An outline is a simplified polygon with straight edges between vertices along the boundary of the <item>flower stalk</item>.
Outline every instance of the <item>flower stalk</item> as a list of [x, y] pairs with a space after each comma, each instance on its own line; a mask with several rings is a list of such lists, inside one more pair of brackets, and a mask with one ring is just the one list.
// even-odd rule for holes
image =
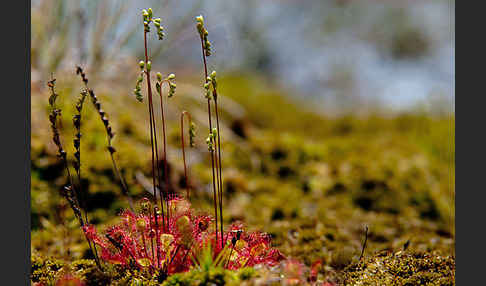
[[130, 209], [133, 210], [133, 201], [130, 195], [124, 178], [119, 169], [113, 154], [117, 151], [112, 145], [112, 140], [114, 136], [109, 120], [105, 111], [101, 108], [101, 104], [99, 100], [92, 89], [89, 88], [88, 84], [88, 80], [85, 73], [81, 67], [77, 65], [76, 70], [76, 74], [80, 75], [86, 89], [87, 90], [83, 91], [88, 93], [91, 99], [91, 101], [97, 112], [98, 113], [103, 124], [107, 135], [107, 149], [110, 155], [111, 160], [113, 168], [115, 173], [118, 178], [122, 192], [129, 204]]
[[[57, 108], [55, 103], [59, 95], [55, 91], [55, 77], [48, 82], [48, 86], [50, 90], [49, 104], [51, 108], [51, 111], [49, 115], [49, 119], [51, 124], [51, 128], [53, 135], [53, 141], [58, 150], [58, 156], [64, 164], [66, 170], [69, 183], [61, 192], [61, 195], [65, 197], [79, 222], [83, 231], [88, 222], [84, 220], [80, 208], [78, 193], [75, 188], [67, 160], [67, 154], [62, 145], [58, 125], [58, 121], [61, 114], [61, 109]], [[91, 241], [85, 233], [85, 236], [98, 268], [102, 269], [100, 261], [97, 253], [96, 246], [91, 244]]]
[[195, 135], [195, 125], [192, 120], [191, 117], [190, 113], [185, 110], [181, 112], [180, 120], [181, 130], [181, 145], [183, 158], [184, 172], [185, 181], [186, 193], [186, 199], [189, 200], [189, 197], [191, 186], [189, 182], [187, 169], [186, 162], [185, 150], [184, 135], [184, 117], [185, 115], [188, 119], [189, 125], [189, 145], [192, 149], [195, 145], [194, 141]]
[[[204, 19], [201, 15], [196, 18], [196, 27], [200, 37], [203, 62], [205, 79], [204, 87], [205, 91], [205, 96], [207, 99], [209, 127], [210, 135], [207, 140], [208, 148], [210, 152], [212, 169], [213, 191], [214, 192], [213, 196], [215, 212], [216, 223], [215, 227], [218, 228], [218, 206], [219, 208], [219, 219], [221, 242], [221, 249], [223, 249], [225, 244], [223, 233], [223, 211], [222, 202], [223, 198], [222, 194], [223, 190], [222, 176], [221, 151], [219, 119], [217, 104], [216, 79], [216, 72], [212, 72], [210, 77], [208, 76], [207, 65], [207, 57], [211, 55], [211, 44], [208, 39], [208, 32], [204, 26]], [[213, 99], [215, 104], [216, 122], [216, 128], [212, 128], [211, 99]], [[211, 85], [213, 89], [211, 93]], [[216, 229], [216, 237], [218, 237], [217, 233]]]
[[156, 86], [156, 90], [159, 95], [160, 99], [160, 104], [162, 127], [163, 147], [164, 169], [165, 189], [166, 197], [165, 201], [166, 205], [167, 216], [170, 217], [170, 210], [168, 206], [168, 202], [173, 195], [174, 194], [169, 194], [169, 179], [167, 159], [166, 126], [164, 111], [164, 103], [162, 89], [162, 84], [166, 82], [169, 86], [169, 91], [168, 98], [171, 98], [175, 93], [176, 84], [174, 82], [175, 78], [175, 74], [170, 74], [167, 78], [163, 79], [161, 74], [159, 71], [156, 75], [157, 79]]

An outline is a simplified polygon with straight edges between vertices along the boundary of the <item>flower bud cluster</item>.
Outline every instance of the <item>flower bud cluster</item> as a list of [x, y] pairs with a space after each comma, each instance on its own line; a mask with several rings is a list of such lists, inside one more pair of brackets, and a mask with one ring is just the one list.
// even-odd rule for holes
[[208, 39], [208, 32], [204, 26], [204, 19], [202, 15], [196, 17], [196, 22], [197, 22], [196, 26], [199, 34], [202, 41], [203, 48], [205, 53], [205, 56], [210, 56], [211, 54], [211, 44]]
[[214, 144], [216, 140], [217, 136], [217, 129], [215, 128], [214, 127], [210, 133], [209, 132], [209, 137], [207, 137], [206, 142], [208, 146], [208, 150], [211, 152], [215, 151], [214, 150]]
[[153, 23], [157, 30], [157, 33], [159, 40], [163, 40], [165, 34], [163, 32], [164, 28], [161, 25], [161, 19], [159, 18], [153, 18], [153, 12], [151, 8], [146, 9], [148, 10], [144, 9], [142, 11], [143, 20], [144, 26], [144, 30], [146, 33], [150, 32], [150, 23]]

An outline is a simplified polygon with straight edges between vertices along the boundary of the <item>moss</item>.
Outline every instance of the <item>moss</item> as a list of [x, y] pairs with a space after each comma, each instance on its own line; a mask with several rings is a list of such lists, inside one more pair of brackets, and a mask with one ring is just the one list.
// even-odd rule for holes
[[59, 278], [65, 273], [69, 273], [81, 279], [87, 286], [96, 285], [149, 285], [182, 286], [186, 285], [190, 286], [205, 285], [240, 285], [240, 281], [247, 281], [254, 277], [257, 271], [253, 268], [245, 268], [235, 271], [226, 270], [218, 267], [211, 267], [205, 271], [196, 269], [183, 273], [179, 273], [166, 277], [162, 277], [157, 271], [151, 275], [137, 270], [128, 270], [115, 265], [104, 264], [103, 268], [103, 272], [98, 269], [94, 261], [89, 259], [84, 259], [76, 260], [71, 263], [67, 263], [57, 259], [49, 258], [44, 259], [37, 255], [33, 255], [31, 259], [31, 281], [43, 283], [47, 285], [54, 285]]
[[342, 269], [349, 265], [353, 260], [354, 255], [356, 254], [354, 249], [350, 247], [346, 247], [337, 251], [332, 254], [331, 266], [337, 269]]
[[59, 270], [61, 270], [64, 265], [62, 261], [55, 259], [50, 259], [44, 260], [40, 257], [32, 254], [31, 261], [31, 278], [32, 282], [39, 282], [48, 285], [52, 284], [56, 279]]
[[345, 285], [442, 285], [455, 285], [455, 261], [453, 257], [440, 255], [431, 253], [410, 253], [401, 251], [394, 253], [382, 253], [365, 259], [346, 268], [343, 274], [342, 283]]
[[238, 276], [240, 279], [241, 280], [248, 280], [255, 276], [256, 271], [254, 268], [246, 267], [247, 268], [243, 268], [238, 271]]
[[87, 286], [92, 285], [109, 285], [112, 279], [110, 274], [113, 274], [113, 267], [109, 266], [110, 265], [105, 266], [104, 272], [100, 271], [93, 260], [87, 259], [83, 259], [74, 261], [70, 264], [70, 268], [86, 282]]

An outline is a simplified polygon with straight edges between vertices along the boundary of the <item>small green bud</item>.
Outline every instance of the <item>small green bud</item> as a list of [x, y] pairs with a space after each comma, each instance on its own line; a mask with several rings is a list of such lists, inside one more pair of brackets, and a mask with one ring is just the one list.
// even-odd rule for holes
[[158, 81], [160, 81], [158, 82], [162, 81], [162, 74], [159, 72], [157, 72], [156, 76]]
[[196, 17], [196, 21], [202, 25], [204, 24], [204, 19], [202, 15], [200, 15]]
[[136, 98], [139, 102], [143, 102], [143, 98], [142, 94], [138, 91], [136, 91], [135, 94]]
[[195, 126], [194, 122], [191, 121], [190, 123], [189, 134], [190, 147], [194, 147], [195, 145], [195, 140], [194, 142], [195, 134]]
[[205, 95], [205, 99], [206, 98], [210, 100], [212, 99], [211, 93], [209, 89], [206, 89]]
[[217, 85], [216, 77], [216, 73], [214, 70], [211, 74], [211, 82], [213, 86], [214, 89], [216, 89]]
[[210, 82], [206, 82], [204, 85], [204, 88], [207, 90], [209, 90], [210, 86]]
[[176, 84], [171, 82], [169, 82], [169, 94], [168, 96], [169, 98], [173, 96], [174, 95], [175, 95]]
[[169, 74], [167, 78], [168, 80], [172, 80], [175, 79], [175, 74], [171, 73], [172, 74]]
[[212, 131], [213, 138], [215, 138], [217, 135], [217, 129], [215, 128], [213, 128]]
[[145, 62], [144, 61], [140, 61], [139, 64], [140, 69], [143, 70], [145, 66]]
[[153, 14], [152, 8], [148, 8], [148, 14], [149, 18], [152, 18]]
[[210, 152], [214, 151], [213, 145], [211, 137], [211, 134], [210, 137], [209, 136], [206, 140], [206, 144], [208, 145], [208, 149]]
[[147, 71], [150, 72], [151, 70], [151, 61], [148, 61], [147, 64]]
[[146, 9], [143, 9], [142, 11], [142, 15], [145, 17], [149, 15]]

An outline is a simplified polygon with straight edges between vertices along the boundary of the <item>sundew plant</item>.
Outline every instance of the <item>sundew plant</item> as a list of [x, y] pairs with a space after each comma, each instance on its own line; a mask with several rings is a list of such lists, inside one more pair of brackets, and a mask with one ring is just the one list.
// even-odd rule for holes
[[[180, 139], [184, 168], [185, 192], [176, 193], [169, 187], [168, 172], [166, 110], [170, 105], [170, 99], [176, 95], [175, 74], [169, 73], [166, 77], [160, 72], [153, 73], [149, 45], [155, 31], [157, 40], [164, 40], [164, 29], [159, 18], [155, 17], [151, 8], [142, 10], [144, 51], [144, 58], [137, 64], [140, 71], [133, 91], [134, 99], [145, 105], [148, 110], [151, 152], [152, 193], [138, 202], [134, 202], [116, 160], [116, 150], [112, 143], [115, 133], [109, 121], [107, 112], [103, 109], [99, 100], [88, 84], [88, 78], [82, 67], [77, 66], [75, 72], [80, 76], [83, 86], [75, 106], [77, 112], [73, 118], [75, 133], [73, 141], [75, 151], [72, 172], [64, 149], [58, 124], [61, 111], [56, 105], [56, 99], [60, 96], [55, 89], [56, 78], [47, 82], [50, 89], [49, 103], [51, 111], [49, 118], [53, 135], [52, 139], [58, 149], [58, 157], [65, 166], [68, 182], [62, 193], [73, 211], [83, 232], [99, 272], [105, 272], [114, 270], [131, 273], [134, 278], [162, 282], [175, 274], [190, 271], [210, 271], [217, 268], [226, 271], [236, 271], [257, 266], [273, 267], [285, 262], [288, 268], [299, 269], [300, 263], [288, 260], [279, 250], [271, 246], [271, 236], [262, 232], [247, 232], [241, 222], [225, 225], [223, 219], [223, 209], [222, 138], [218, 105], [217, 71], [208, 72], [207, 62], [212, 52], [203, 16], [195, 17], [196, 28], [200, 41], [203, 68], [202, 99], [207, 102], [208, 128], [206, 140], [211, 168], [211, 182], [213, 201], [213, 215], [205, 214], [193, 209], [190, 202], [191, 192], [199, 191], [192, 188], [186, 163], [184, 119], [186, 120], [190, 148], [195, 146], [196, 128], [189, 111], [180, 110]], [[129, 208], [122, 211], [119, 216], [119, 223], [100, 231], [90, 221], [86, 203], [86, 191], [83, 187], [81, 170], [82, 162], [81, 150], [82, 138], [82, 112], [88, 98], [91, 102], [105, 128], [107, 139], [107, 150], [111, 159], [113, 169], [124, 196], [128, 200]], [[160, 106], [155, 106], [154, 95], [159, 97]], [[156, 108], [160, 108], [160, 118], [156, 118]], [[65, 280], [74, 283], [69, 275]], [[164, 84], [168, 86], [168, 92], [163, 88]], [[141, 87], [145, 81], [146, 91]]]

